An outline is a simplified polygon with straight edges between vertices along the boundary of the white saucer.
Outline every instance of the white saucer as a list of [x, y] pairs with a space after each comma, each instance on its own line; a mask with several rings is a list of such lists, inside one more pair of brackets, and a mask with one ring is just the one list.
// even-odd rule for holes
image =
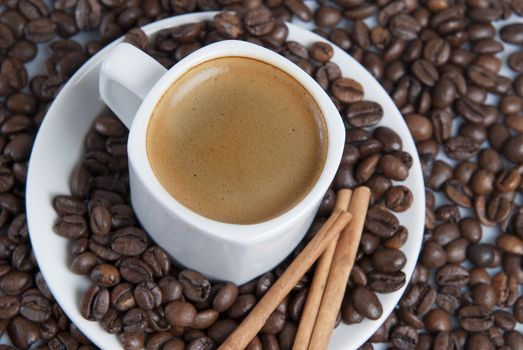
[[[98, 75], [101, 63], [108, 51], [118, 43], [121, 39], [108, 46], [82, 66], [63, 88], [51, 107], [39, 131], [32, 152], [28, 174], [26, 198], [29, 230], [34, 252], [41, 270], [54, 296], [67, 315], [90, 340], [102, 349], [113, 350], [122, 348], [115, 335], [108, 334], [97, 322], [86, 321], [80, 314], [79, 309], [81, 296], [90, 283], [87, 277], [73, 274], [68, 268], [70, 260], [68, 240], [57, 235], [53, 231], [56, 214], [52, 206], [52, 200], [55, 195], [69, 193], [69, 179], [73, 168], [79, 161], [84, 150], [84, 139], [95, 118], [105, 107], [98, 94]], [[396, 215], [409, 232], [408, 240], [402, 249], [408, 259], [404, 270], [408, 282], [414, 269], [422, 241], [425, 213], [425, 196], [421, 169], [414, 142], [400, 113], [381, 85], [356, 61], [341, 49], [335, 47], [332, 61], [339, 65], [344, 77], [353, 78], [361, 83], [365, 90], [365, 99], [381, 103], [385, 112], [380, 125], [394, 129], [402, 137], [404, 150], [413, 155], [413, 166], [405, 183], [414, 193], [414, 201], [410, 210]], [[329, 349], [338, 350], [356, 349], [372, 335], [394, 308], [407, 285], [394, 293], [379, 295], [383, 308], [383, 316], [377, 321], [366, 320], [359, 324], [349, 326], [342, 324], [334, 332]], [[192, 22], [212, 19], [215, 12], [205, 12], [172, 17], [146, 26], [142, 29], [149, 35], [162, 29]], [[306, 46], [325, 39], [296, 25], [288, 24], [289, 32], [288, 40], [294, 40]]]

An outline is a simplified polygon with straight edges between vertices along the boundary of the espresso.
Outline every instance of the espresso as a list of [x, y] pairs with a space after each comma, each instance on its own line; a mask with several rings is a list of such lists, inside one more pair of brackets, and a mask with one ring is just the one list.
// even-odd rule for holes
[[155, 107], [147, 131], [147, 154], [154, 173], [165, 189], [180, 203], [198, 214], [217, 221], [238, 224], [254, 224], [273, 218], [289, 210], [307, 195], [318, 179], [323, 169], [327, 151], [327, 133], [324, 119], [318, 106], [310, 94], [293, 78], [283, 71], [269, 64], [249, 58], [237, 57], [225, 57], [203, 63], [190, 70], [172, 84]]

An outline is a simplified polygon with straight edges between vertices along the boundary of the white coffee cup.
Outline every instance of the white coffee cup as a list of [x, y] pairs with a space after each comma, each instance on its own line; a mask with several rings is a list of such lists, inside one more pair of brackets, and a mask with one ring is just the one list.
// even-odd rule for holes
[[[180, 61], [168, 71], [151, 57], [142, 51], [124, 42], [111, 51], [103, 63], [100, 73], [100, 93], [104, 101], [130, 130], [128, 145], [129, 172], [132, 204], [138, 218], [143, 226], [157, 243], [182, 265], [200, 272], [213, 279], [224, 280], [242, 284], [273, 268], [289, 255], [307, 232], [323, 197], [334, 177], [340, 162], [345, 142], [345, 129], [339, 113], [329, 97], [319, 85], [299, 67], [282, 56], [260, 46], [240, 41], [228, 40], [205, 46]], [[323, 170], [317, 182], [303, 200], [286, 212], [277, 217], [264, 222], [250, 225], [230, 224], [212, 220], [190, 210], [181, 204], [165, 190], [153, 173], [146, 151], [146, 134], [149, 121], [156, 104], [173, 82], [194, 67], [212, 59], [237, 56], [251, 58], [268, 63], [286, 72], [299, 82], [316, 101], [325, 119], [328, 138], [327, 155]]]

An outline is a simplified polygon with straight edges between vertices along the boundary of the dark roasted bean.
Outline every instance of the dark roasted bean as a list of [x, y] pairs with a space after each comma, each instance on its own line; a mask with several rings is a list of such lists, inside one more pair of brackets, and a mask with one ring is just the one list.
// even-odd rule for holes
[[24, 349], [28, 349], [39, 341], [39, 331], [37, 323], [32, 322], [21, 316], [15, 316], [9, 323], [7, 327], [7, 333], [9, 337], [12, 342], [17, 348]]
[[110, 305], [110, 295], [108, 290], [104, 288], [100, 287], [96, 285], [92, 285], [85, 293], [83, 297], [80, 309], [82, 316], [89, 320], [100, 320], [104, 317], [108, 310]]

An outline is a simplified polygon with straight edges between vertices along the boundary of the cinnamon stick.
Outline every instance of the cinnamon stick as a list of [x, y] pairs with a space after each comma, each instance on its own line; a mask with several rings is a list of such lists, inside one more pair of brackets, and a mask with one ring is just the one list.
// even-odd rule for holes
[[[316, 267], [305, 305], [302, 314], [292, 350], [300, 350], [307, 349], [309, 344], [310, 340], [324, 292], [338, 240], [339, 235], [335, 237], [321, 256]], [[334, 211], [341, 210], [347, 211], [352, 193], [350, 189], [341, 189], [336, 196], [336, 203]]]
[[351, 219], [351, 215], [344, 211], [335, 211], [325, 223], [320, 230], [306, 246], [269, 290], [266, 293], [259, 302], [244, 320], [226, 340], [219, 348], [219, 350], [231, 350], [244, 349], [261, 329], [269, 317], [305, 273], [313, 264], [325, 250], [329, 244], [346, 226]]
[[363, 228], [370, 198], [370, 190], [366, 187], [359, 187], [354, 192], [349, 207], [349, 212], [353, 218], [348, 226], [341, 232], [338, 242], [329, 273], [327, 283], [314, 328], [308, 349], [311, 350], [322, 350], [327, 349], [329, 342], [344, 295], [350, 273], [353, 267]]

